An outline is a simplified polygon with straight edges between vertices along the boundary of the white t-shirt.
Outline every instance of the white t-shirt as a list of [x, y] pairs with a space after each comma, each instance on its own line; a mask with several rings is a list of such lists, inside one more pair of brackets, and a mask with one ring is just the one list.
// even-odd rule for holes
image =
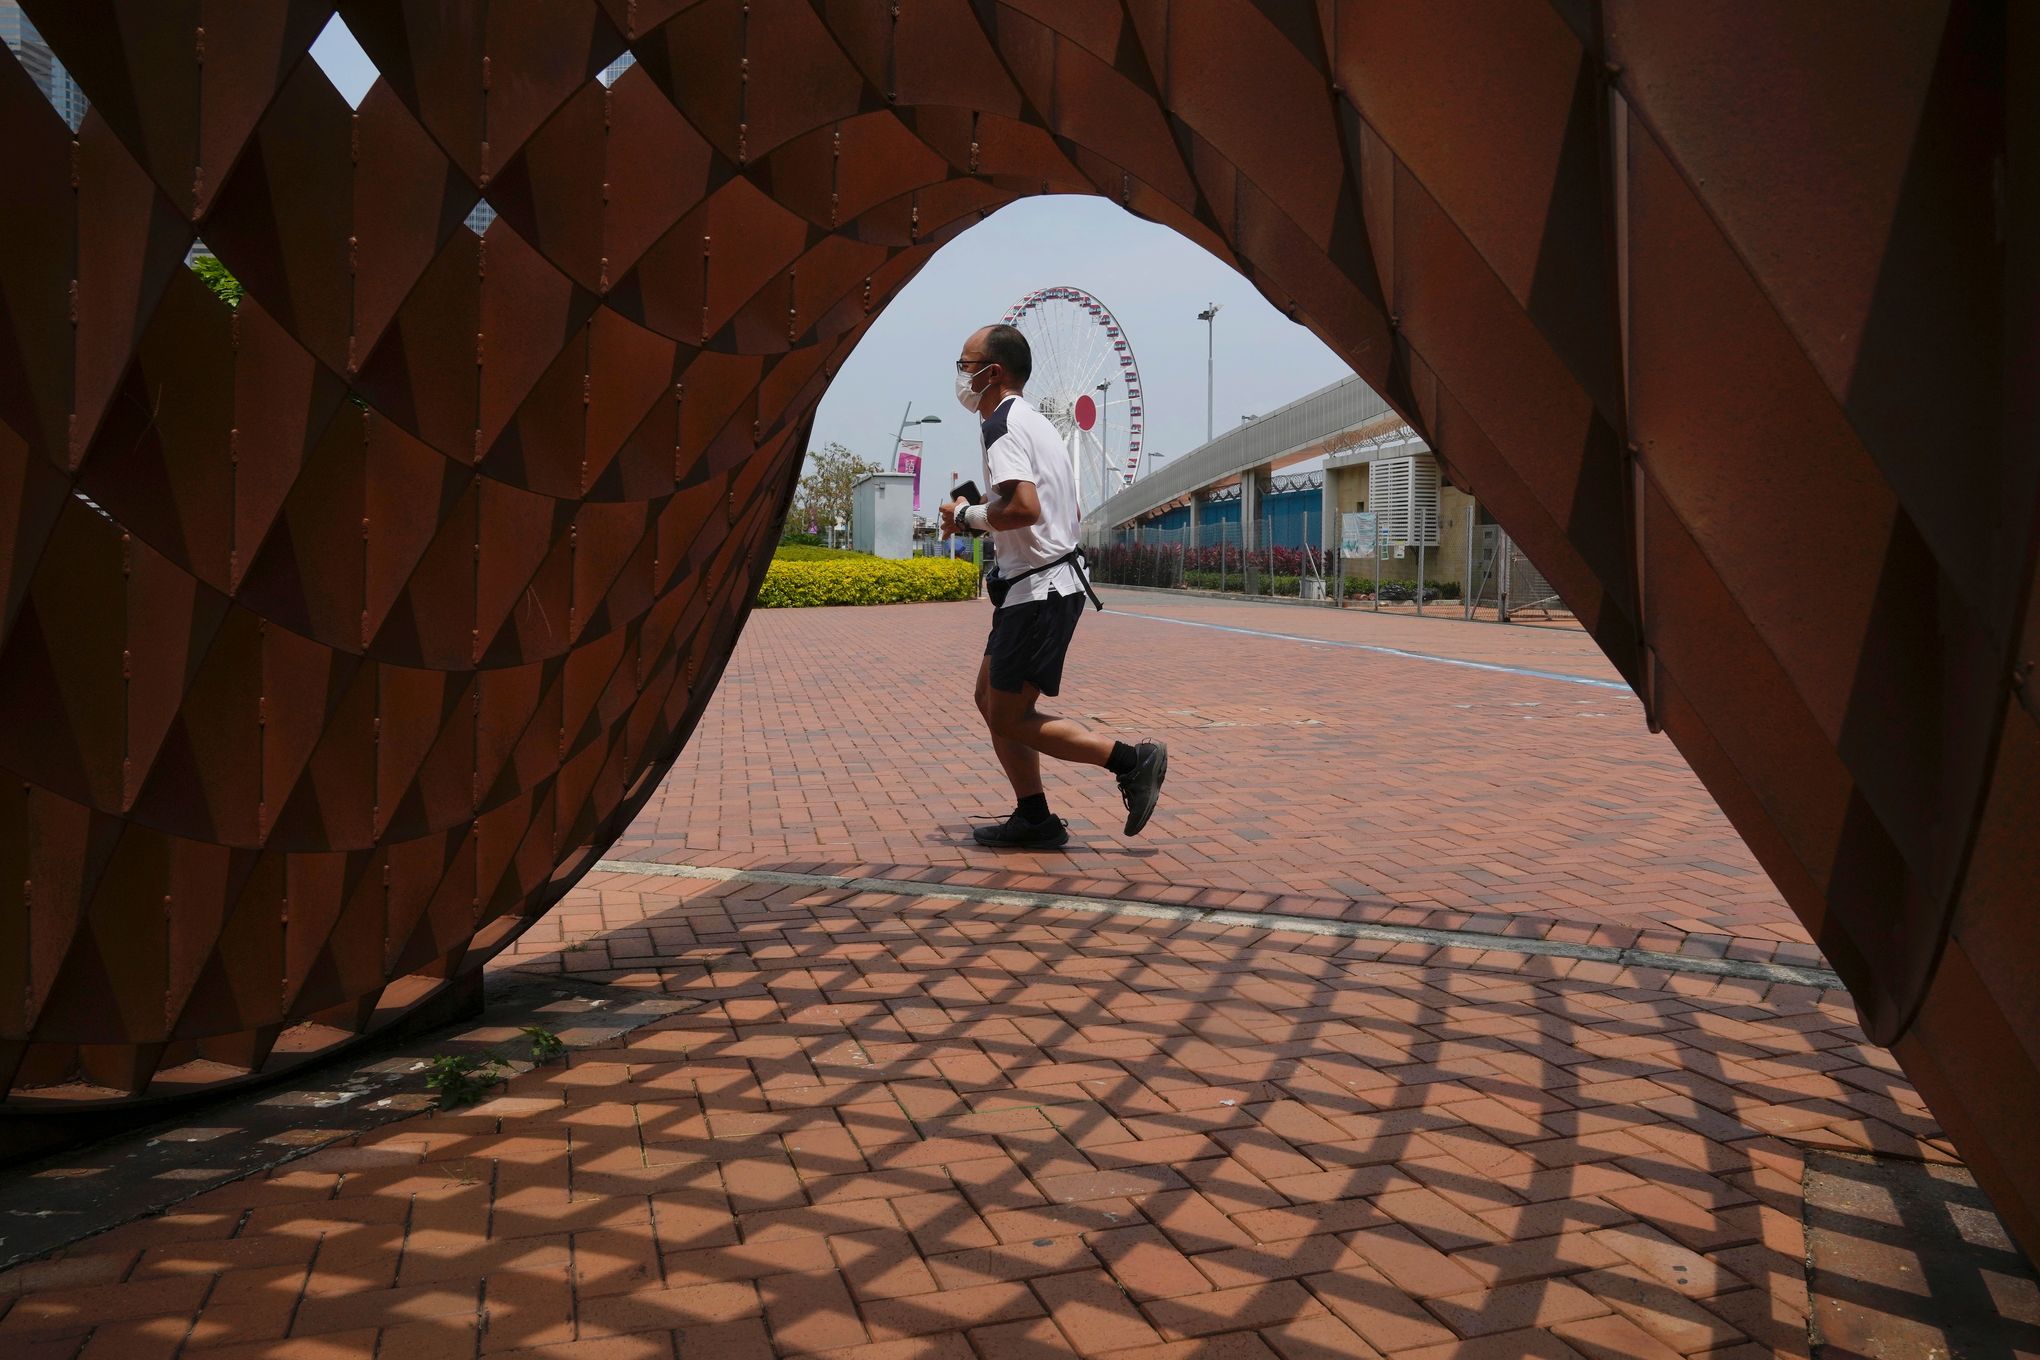
[[[1051, 423], [1021, 397], [1009, 397], [981, 420], [987, 494], [1006, 481], [1025, 481], [1034, 484], [1042, 516], [1035, 524], [1012, 530], [994, 530], [991, 537], [999, 574], [1009, 578], [1062, 557], [1077, 546], [1081, 514], [1071, 455]], [[1010, 605], [1046, 599], [1051, 593], [1067, 597], [1083, 593], [1074, 565], [1066, 564], [1016, 581], [1004, 603]]]

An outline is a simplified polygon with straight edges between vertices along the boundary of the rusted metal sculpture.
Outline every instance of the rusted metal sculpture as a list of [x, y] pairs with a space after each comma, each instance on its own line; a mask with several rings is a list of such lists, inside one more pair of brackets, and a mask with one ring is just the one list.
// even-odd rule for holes
[[[0, 296], [8, 348], [0, 363], [0, 769], [0, 1074], [16, 1095], [187, 1090], [371, 1028], [482, 965], [594, 860], [675, 756], [720, 674], [790, 493], [811, 414], [840, 358], [932, 249], [1015, 196], [1100, 193], [1205, 245], [1326, 339], [1417, 426], [1557, 584], [1737, 824], [2029, 1244], [2040, 1205], [2040, 933], [2032, 924], [2040, 786], [2034, 536], [2040, 469], [2034, 14], [2004, 5], [1281, 0], [351, 0], [339, 9], [385, 77], [352, 111], [305, 53], [334, 8], [316, 0], [28, 0], [26, 7], [94, 105], [76, 140], [12, 61], [0, 61]], [[182, 264], [201, 237], [248, 290], [230, 311]], [[502, 215], [479, 241], [461, 223], [481, 193]], [[628, 48], [639, 64], [607, 89], [594, 76]]]

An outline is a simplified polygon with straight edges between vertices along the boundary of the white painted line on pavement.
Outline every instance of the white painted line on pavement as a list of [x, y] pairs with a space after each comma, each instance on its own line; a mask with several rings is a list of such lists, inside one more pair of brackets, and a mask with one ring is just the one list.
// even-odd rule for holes
[[1827, 969], [1512, 936], [1499, 933], [1401, 926], [1266, 913], [1217, 910], [1110, 898], [1033, 892], [916, 881], [605, 859], [594, 865], [595, 871], [701, 880], [862, 891], [1032, 909], [1059, 910], [1253, 928], [1318, 935], [1568, 958], [1641, 968], [1825, 988], [1842, 987], [1840, 976]]
[[1275, 640], [1361, 651], [1482, 671], [1535, 678], [1617, 691], [1630, 696], [1633, 692], [1627, 683], [1574, 675], [1560, 672], [1423, 653], [1384, 645], [1328, 639], [1156, 615], [1116, 608], [1107, 612], [1135, 618]]

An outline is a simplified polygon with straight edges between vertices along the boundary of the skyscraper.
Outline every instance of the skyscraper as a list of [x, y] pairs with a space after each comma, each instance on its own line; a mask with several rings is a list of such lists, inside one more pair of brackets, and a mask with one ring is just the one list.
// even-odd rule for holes
[[604, 86], [611, 86], [626, 71], [636, 63], [635, 54], [626, 50], [604, 68], [599, 77]]
[[82, 91], [69, 73], [55, 57], [27, 14], [23, 12], [17, 0], [0, 0], [0, 37], [15, 54], [15, 58], [74, 132], [81, 126], [88, 104]]

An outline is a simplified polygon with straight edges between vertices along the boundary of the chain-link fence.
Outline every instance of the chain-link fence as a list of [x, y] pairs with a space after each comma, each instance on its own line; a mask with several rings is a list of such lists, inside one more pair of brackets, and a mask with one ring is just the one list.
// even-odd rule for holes
[[1252, 549], [1243, 546], [1241, 528], [1236, 522], [1200, 525], [1194, 533], [1188, 528], [1124, 530], [1094, 554], [1094, 578], [1101, 583], [1174, 588], [1310, 599], [1326, 599], [1328, 572], [1324, 554], [1316, 546], [1318, 515], [1305, 516], [1300, 536], [1305, 542], [1297, 546], [1279, 545], [1275, 522], [1265, 519]]
[[[1098, 583], [1304, 599], [1388, 612], [1441, 613], [1472, 619], [1572, 622], [1569, 610], [1523, 552], [1496, 524], [1475, 525], [1461, 552], [1456, 542], [1450, 570], [1441, 569], [1441, 545], [1386, 542], [1377, 517], [1365, 513], [1341, 515], [1335, 542], [1319, 549], [1321, 514], [1314, 512], [1287, 520], [1263, 519], [1253, 548], [1245, 549], [1237, 522], [1201, 523], [1194, 532], [1187, 527], [1128, 527], [1090, 553], [1093, 578]], [[1470, 590], [1459, 577], [1467, 555], [1472, 557]]]
[[1479, 525], [1470, 613], [1494, 610], [1494, 617], [1503, 622], [1527, 617], [1545, 619], [1570, 618], [1570, 611], [1523, 551], [1497, 524]]
[[[1397, 546], [1381, 541], [1378, 529], [1364, 515], [1361, 538], [1345, 538], [1327, 550], [1318, 546], [1323, 541], [1321, 512], [1311, 511], [1284, 523], [1271, 517], [1261, 521], [1253, 548], [1244, 547], [1238, 523], [1200, 524], [1194, 536], [1188, 527], [1124, 529], [1094, 554], [1094, 578], [1101, 583], [1198, 590], [1388, 607], [1408, 606], [1418, 610], [1461, 598], [1459, 582], [1436, 580], [1426, 568], [1437, 561], [1434, 549], [1404, 545], [1401, 558], [1393, 555]], [[1283, 545], [1280, 538], [1303, 540]]]
[[[1271, 517], [1261, 521], [1253, 548], [1244, 547], [1238, 522], [1201, 523], [1194, 532], [1188, 526], [1127, 528], [1114, 534], [1109, 542], [1086, 550], [1093, 583], [1321, 601], [1338, 606], [1397, 613], [1440, 613], [1471, 619], [1571, 622], [1571, 615], [1555, 591], [1499, 526], [1484, 523], [1471, 530], [1472, 586], [1468, 591], [1458, 579], [1462, 554], [1455, 552], [1450, 570], [1441, 570], [1439, 546], [1385, 542], [1373, 515], [1341, 515], [1338, 539], [1327, 549], [1318, 548], [1321, 514], [1313, 511], [1286, 524]], [[916, 554], [971, 557], [971, 540], [921, 539]], [[1287, 545], [1272, 540], [1301, 536], [1304, 543]]]

